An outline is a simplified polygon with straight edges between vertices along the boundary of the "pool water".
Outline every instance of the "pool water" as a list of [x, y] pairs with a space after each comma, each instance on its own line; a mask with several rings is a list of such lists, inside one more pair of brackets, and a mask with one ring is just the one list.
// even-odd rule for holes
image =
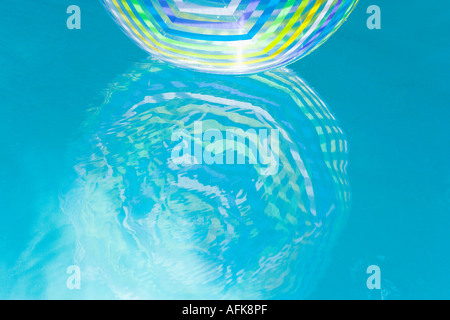
[[[121, 32], [98, 1], [24, 0], [21, 4], [5, 3], [0, 4], [0, 165], [0, 299], [91, 298], [251, 298], [296, 299], [450, 299], [450, 258], [448, 252], [450, 219], [449, 118], [449, 40], [445, 30], [448, 2], [438, 1], [439, 10], [420, 10], [418, 0], [407, 5], [385, 0], [361, 1], [342, 28], [314, 53], [288, 67], [250, 76], [218, 76], [179, 70], [151, 59]], [[179, 128], [191, 132], [197, 120], [212, 129], [276, 129], [279, 134], [279, 152], [274, 152], [278, 170], [268, 175], [264, 166], [171, 162], [171, 152], [180, 139], [170, 139]], [[66, 8], [74, 3], [82, 9], [82, 30], [68, 30]], [[377, 4], [382, 12], [382, 30], [369, 30], [366, 26], [368, 5]], [[80, 290], [69, 290], [67, 267], [77, 265], [82, 271]], [[369, 290], [367, 267], [374, 265], [381, 269], [381, 289]]]

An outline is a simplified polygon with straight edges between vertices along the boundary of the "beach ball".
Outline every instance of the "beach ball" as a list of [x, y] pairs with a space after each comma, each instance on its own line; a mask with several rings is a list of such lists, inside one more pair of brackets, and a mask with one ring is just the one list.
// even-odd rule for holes
[[171, 63], [179, 67], [213, 73], [232, 74], [242, 74], [258, 72], [292, 63], [310, 53], [330, 37], [346, 19], [358, 1], [356, 0], [205, 0], [102, 0], [104, 5], [126, 34], [155, 58]]

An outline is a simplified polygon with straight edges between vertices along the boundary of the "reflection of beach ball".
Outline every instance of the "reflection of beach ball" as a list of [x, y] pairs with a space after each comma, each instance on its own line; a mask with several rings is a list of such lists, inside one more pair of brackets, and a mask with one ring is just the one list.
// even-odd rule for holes
[[288, 64], [306, 55], [323, 43], [345, 20], [358, 0], [204, 0], [101, 0], [125, 32], [141, 47], [157, 58], [174, 64], [180, 67], [218, 73], [241, 74], [256, 72]]
[[[109, 87], [102, 103], [94, 106], [82, 127], [83, 136], [70, 147], [69, 159], [73, 159], [77, 177], [70, 181], [70, 188], [61, 195], [61, 208], [68, 215], [76, 233], [75, 263], [83, 270], [83, 292], [91, 292], [95, 299], [108, 297], [111, 291], [114, 298], [177, 299], [297, 299], [307, 297], [320, 277], [336, 237], [340, 234], [346, 220], [351, 196], [347, 176], [347, 141], [337, 121], [321, 98], [293, 72], [283, 68], [250, 76], [239, 77], [207, 74], [194, 74], [162, 63], [148, 60], [136, 65], [114, 81]], [[207, 155], [214, 154], [215, 161], [208, 162]]]

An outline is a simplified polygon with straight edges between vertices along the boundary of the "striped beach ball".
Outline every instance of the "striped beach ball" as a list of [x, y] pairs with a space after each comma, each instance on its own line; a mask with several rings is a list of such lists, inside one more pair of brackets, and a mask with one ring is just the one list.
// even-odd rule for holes
[[130, 37], [142, 48], [158, 59], [171, 63], [179, 67], [207, 72], [227, 74], [242, 74], [258, 72], [292, 63], [308, 54], [322, 44], [343, 23], [359, 0], [102, 0], [104, 5], [125, 32]]

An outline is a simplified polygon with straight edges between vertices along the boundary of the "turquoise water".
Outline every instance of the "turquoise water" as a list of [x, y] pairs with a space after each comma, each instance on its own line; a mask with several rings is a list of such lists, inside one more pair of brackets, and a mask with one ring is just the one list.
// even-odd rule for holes
[[[50, 0], [0, 4], [0, 112], [1, 116], [0, 181], [0, 298], [295, 298], [413, 299], [450, 298], [449, 258], [450, 192], [448, 105], [449, 40], [445, 30], [447, 2], [437, 1], [438, 11], [420, 10], [419, 3], [406, 5], [389, 1], [361, 2], [341, 29], [316, 52], [286, 68], [250, 77], [215, 76], [181, 71], [150, 59], [116, 27], [98, 1]], [[249, 165], [177, 165], [167, 161], [176, 142], [170, 138], [177, 129], [193, 130], [194, 122], [200, 118], [211, 128], [260, 128], [279, 129], [278, 171], [271, 175], [262, 174], [264, 167]], [[82, 9], [82, 30], [66, 29], [66, 8], [75, 3]], [[366, 8], [374, 3], [382, 9], [382, 30], [368, 30]], [[80, 291], [66, 288], [67, 266], [78, 265], [82, 272]], [[366, 268], [377, 264], [381, 270], [381, 290], [368, 290]]]

